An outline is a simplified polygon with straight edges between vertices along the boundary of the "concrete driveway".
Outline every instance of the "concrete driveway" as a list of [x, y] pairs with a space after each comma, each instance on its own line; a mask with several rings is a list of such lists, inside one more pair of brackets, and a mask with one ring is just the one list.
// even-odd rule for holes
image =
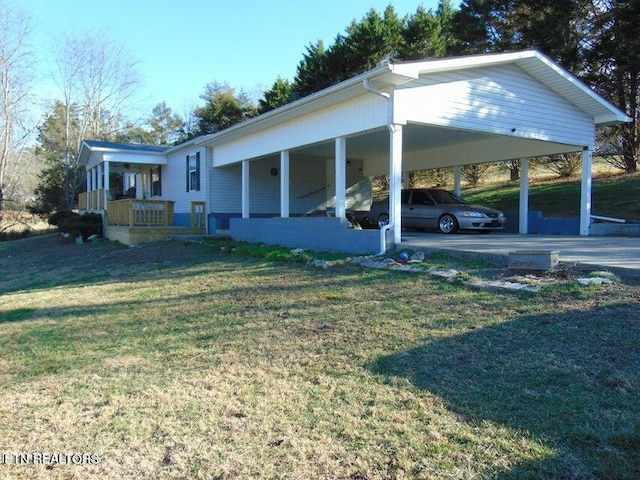
[[626, 276], [640, 278], [640, 237], [596, 237], [496, 234], [461, 233], [452, 235], [403, 231], [401, 248], [410, 249], [463, 252], [487, 257], [498, 264], [507, 265], [508, 253], [515, 250], [559, 250], [560, 262], [577, 263], [589, 268], [612, 270]]

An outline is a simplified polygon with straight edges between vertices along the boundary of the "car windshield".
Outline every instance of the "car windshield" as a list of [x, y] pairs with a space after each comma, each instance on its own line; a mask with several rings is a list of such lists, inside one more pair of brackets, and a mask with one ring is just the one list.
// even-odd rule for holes
[[432, 190], [430, 192], [435, 201], [439, 204], [467, 204], [466, 200], [460, 195], [455, 193], [442, 190]]

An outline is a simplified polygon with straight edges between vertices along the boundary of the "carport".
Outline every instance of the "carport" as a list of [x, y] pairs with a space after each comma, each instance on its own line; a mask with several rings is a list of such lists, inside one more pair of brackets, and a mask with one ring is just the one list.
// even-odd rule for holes
[[[582, 189], [580, 209], [580, 235], [589, 236], [591, 205], [591, 169], [596, 127], [630, 121], [629, 117], [549, 59], [535, 50], [512, 53], [465, 57], [385, 65], [202, 140], [201, 144], [210, 148], [213, 169], [212, 196], [216, 195], [215, 172], [242, 165], [238, 171], [240, 190], [237, 200], [241, 207], [241, 218], [231, 220], [230, 233], [234, 238], [310, 248], [323, 248], [321, 237], [334, 234], [348, 251], [376, 249], [369, 238], [373, 232], [353, 232], [340, 239], [347, 226], [345, 220], [348, 198], [348, 165], [358, 161], [362, 178], [389, 173], [390, 179], [390, 226], [394, 245], [401, 242], [401, 219], [400, 196], [403, 172], [442, 167], [459, 167], [470, 164], [521, 159], [520, 233], [527, 233], [528, 190], [528, 160], [540, 156], [582, 151]], [[308, 162], [319, 158], [326, 163], [325, 198], [335, 206], [335, 219], [323, 219], [326, 229], [290, 214], [300, 199], [292, 195], [291, 162]], [[264, 176], [252, 176], [252, 165], [267, 158], [278, 162], [271, 172], [279, 177], [277, 218], [252, 218], [252, 192], [263, 186]]]

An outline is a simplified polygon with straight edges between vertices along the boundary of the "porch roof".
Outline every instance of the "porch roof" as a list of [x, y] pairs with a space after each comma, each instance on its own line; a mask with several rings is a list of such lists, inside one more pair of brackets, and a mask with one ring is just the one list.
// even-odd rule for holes
[[143, 144], [132, 144], [90, 140], [84, 140], [81, 146], [78, 159], [80, 164], [90, 168], [106, 161], [124, 164], [126, 163], [131, 164], [163, 165], [167, 162], [165, 153], [172, 147]]

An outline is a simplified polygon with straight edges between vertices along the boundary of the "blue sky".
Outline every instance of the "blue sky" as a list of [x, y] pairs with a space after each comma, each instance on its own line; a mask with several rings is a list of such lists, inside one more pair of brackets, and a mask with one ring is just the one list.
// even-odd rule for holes
[[326, 0], [315, 2], [284, 0], [254, 0], [232, 1], [206, 0], [14, 0], [31, 15], [36, 35], [35, 44], [39, 55], [45, 64], [53, 39], [66, 29], [106, 31], [111, 38], [122, 43], [127, 51], [139, 61], [139, 69], [143, 79], [138, 105], [143, 116], [148, 115], [155, 104], [164, 101], [177, 113], [183, 115], [201, 102], [199, 97], [208, 81], [226, 82], [238, 89], [242, 88], [253, 98], [261, 97], [260, 92], [270, 87], [279, 75], [292, 80], [307, 45], [321, 39], [330, 44], [338, 33], [342, 33], [352, 20], [362, 18], [371, 7], [381, 12], [391, 3], [400, 16], [413, 13], [420, 4], [429, 9], [437, 8], [437, 0]]

